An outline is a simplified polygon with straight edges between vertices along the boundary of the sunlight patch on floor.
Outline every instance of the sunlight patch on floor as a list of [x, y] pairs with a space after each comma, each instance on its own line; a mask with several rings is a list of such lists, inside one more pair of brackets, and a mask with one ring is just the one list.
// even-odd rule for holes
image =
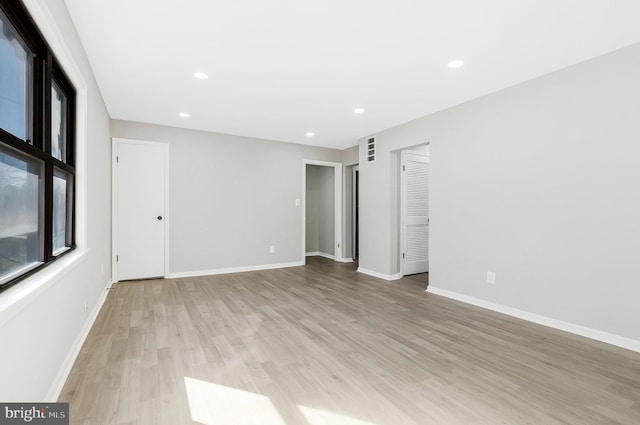
[[196, 379], [186, 377], [184, 378], [191, 414], [192, 420], [207, 425], [286, 425], [274, 406], [267, 397], [257, 394], [228, 387]]
[[309, 423], [309, 425], [376, 425], [376, 424], [362, 420], [353, 418], [335, 413], [303, 406], [298, 406], [298, 408]]

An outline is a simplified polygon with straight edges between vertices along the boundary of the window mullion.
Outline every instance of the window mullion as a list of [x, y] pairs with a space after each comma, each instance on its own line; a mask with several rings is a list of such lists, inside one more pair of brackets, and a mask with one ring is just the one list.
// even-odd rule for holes
[[44, 245], [44, 251], [45, 263], [51, 260], [53, 256], [53, 179], [53, 165], [51, 161], [47, 159], [44, 169], [45, 173], [44, 180], [45, 178], [44, 193], [44, 239], [43, 237]]
[[44, 111], [44, 102], [43, 97], [45, 93], [45, 68], [46, 56], [43, 52], [43, 49], [40, 49], [33, 54], [33, 74], [32, 78], [33, 84], [33, 94], [32, 121], [31, 125], [32, 129], [32, 144], [44, 152], [44, 141], [45, 139], [42, 126]]
[[44, 100], [43, 105], [43, 109], [44, 119], [41, 121], [43, 125], [43, 149], [47, 156], [51, 156], [51, 103], [52, 101], [51, 90], [53, 69], [51, 53], [47, 52], [45, 61], [44, 62], [44, 86], [42, 91], [42, 95]]
[[[75, 152], [76, 154], [75, 140], [76, 130], [75, 125], [76, 109], [75, 96], [68, 95], [68, 99], [67, 122], [67, 159], [66, 163], [74, 167], [75, 168], [76, 163]], [[75, 200], [74, 203], [75, 206]]]
[[53, 162], [51, 156], [51, 98], [52, 66], [52, 57], [50, 52], [47, 52], [45, 60], [43, 62], [44, 68], [43, 78], [43, 89], [41, 93], [43, 100], [43, 118], [40, 122], [42, 127], [40, 132], [43, 136], [43, 149], [46, 157], [45, 164], [44, 208], [44, 253], [46, 262], [50, 261], [53, 257]]

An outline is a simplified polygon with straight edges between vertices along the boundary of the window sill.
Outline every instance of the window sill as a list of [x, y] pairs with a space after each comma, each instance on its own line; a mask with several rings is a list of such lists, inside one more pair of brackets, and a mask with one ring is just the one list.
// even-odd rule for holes
[[81, 263], [89, 253], [90, 249], [76, 249], [74, 252], [67, 255], [46, 267], [32, 276], [9, 288], [0, 293], [0, 326], [1, 326], [38, 298], [39, 295], [58, 282]]

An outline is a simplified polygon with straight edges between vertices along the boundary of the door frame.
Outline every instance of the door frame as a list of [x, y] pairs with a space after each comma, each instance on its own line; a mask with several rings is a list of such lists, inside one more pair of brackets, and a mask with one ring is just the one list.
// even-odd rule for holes
[[[351, 256], [354, 261], [359, 261], [359, 241], [360, 237], [359, 220], [359, 208], [356, 207], [359, 197], [359, 165], [355, 165], [352, 169], [352, 233], [352, 251]], [[358, 256], [354, 258], [354, 254], [357, 248], [358, 252]], [[358, 178], [355, 176], [358, 175]]]
[[[404, 162], [404, 155], [409, 154], [414, 155], [425, 156], [429, 158], [429, 165], [431, 157], [430, 154], [425, 154], [425, 152], [410, 149], [400, 150], [400, 165], [399, 167], [400, 177], [399, 181], [400, 185], [400, 226], [399, 233], [400, 251], [398, 252], [398, 256], [400, 265], [399, 270], [401, 276], [405, 276], [405, 262], [403, 261], [402, 254], [405, 249], [406, 238], [405, 229], [405, 213], [407, 206], [405, 201], [407, 188], [406, 185], [406, 179], [405, 175], [402, 171], [402, 166]], [[429, 264], [429, 257], [430, 251], [427, 250], [428, 254], [427, 261]], [[430, 224], [429, 222], [428, 227], [430, 234]], [[428, 142], [423, 145], [430, 145], [430, 143]], [[430, 172], [430, 165], [429, 170]]]
[[306, 173], [307, 165], [313, 165], [330, 167], [334, 167], [334, 234], [334, 253], [335, 261], [343, 261], [342, 250], [343, 252], [342, 233], [342, 163], [303, 159], [302, 168], [302, 190], [301, 215], [302, 227], [301, 260], [303, 265], [306, 264]]
[[169, 223], [170, 219], [169, 208], [169, 144], [167, 143], [120, 138], [113, 137], [112, 140], [112, 238], [112, 279], [113, 283], [118, 282], [118, 263], [117, 259], [118, 251], [118, 169], [117, 165], [118, 159], [118, 146], [121, 144], [128, 144], [154, 146], [163, 148], [165, 156], [164, 171], [165, 175], [164, 188], [165, 200], [163, 221], [164, 231], [164, 278], [169, 277]]

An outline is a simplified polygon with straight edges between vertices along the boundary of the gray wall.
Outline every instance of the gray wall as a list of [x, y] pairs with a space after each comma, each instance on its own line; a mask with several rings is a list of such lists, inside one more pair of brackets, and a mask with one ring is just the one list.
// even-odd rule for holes
[[[32, 288], [33, 279], [28, 279], [0, 294], [0, 340], [2, 344], [0, 351], [0, 401], [40, 401], [50, 394], [56, 383], [56, 377], [66, 364], [65, 360], [74, 349], [78, 338], [87, 322], [85, 314], [85, 302], [90, 312], [104, 293], [110, 275], [111, 251], [111, 225], [110, 218], [111, 180], [109, 118], [81, 44], [62, 0], [38, 0], [30, 3], [51, 18], [46, 25], [58, 29], [65, 44], [65, 48], [87, 86], [87, 138], [77, 142], [86, 144], [86, 176], [78, 176], [86, 186], [87, 201], [86, 208], [87, 251], [82, 259], [72, 267], [67, 267], [56, 275], [51, 275], [52, 266], [39, 273], [45, 283], [37, 289]], [[35, 289], [28, 295], [18, 295], [27, 288]], [[21, 301], [11, 301], [15, 295]]]
[[353, 208], [353, 167], [358, 164], [359, 147], [356, 145], [343, 151], [342, 155], [343, 169], [344, 173], [343, 180], [343, 222], [342, 226], [343, 232], [343, 257], [346, 259], [351, 259], [353, 255]]
[[[341, 151], [280, 142], [114, 120], [111, 127], [113, 137], [162, 142], [170, 144], [170, 273], [188, 273], [226, 268], [302, 262], [302, 207], [294, 205], [296, 199], [303, 199], [303, 159], [340, 162]], [[269, 253], [269, 245], [277, 246], [274, 254]]]
[[349, 148], [342, 150], [342, 162], [345, 166], [354, 165], [358, 164], [359, 158], [359, 148], [357, 144]]
[[330, 255], [335, 255], [335, 229], [334, 222], [335, 218], [334, 171], [333, 167], [311, 165], [307, 165], [306, 182], [307, 191], [306, 196], [306, 252], [311, 253], [319, 252]]
[[[362, 207], [361, 220], [361, 267], [390, 274], [397, 253], [391, 242], [392, 217], [391, 152], [431, 141], [431, 197], [430, 284], [439, 288], [640, 341], [640, 318], [638, 311], [640, 264], [637, 257], [640, 250], [640, 199], [637, 186], [640, 176], [640, 44], [638, 44], [423, 118], [377, 133], [378, 161], [372, 164], [365, 164], [364, 139], [360, 140], [360, 158]], [[496, 271], [497, 284], [486, 284], [486, 271]]]

